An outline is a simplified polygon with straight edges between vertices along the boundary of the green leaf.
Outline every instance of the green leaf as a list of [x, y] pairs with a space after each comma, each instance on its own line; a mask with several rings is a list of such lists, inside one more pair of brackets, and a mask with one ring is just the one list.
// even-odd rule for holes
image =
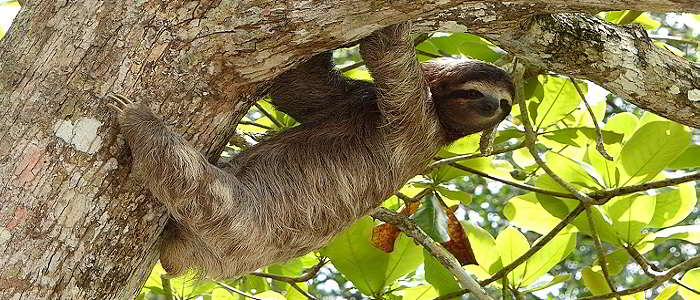
[[700, 158], [700, 145], [692, 144], [676, 158], [668, 167], [672, 169], [700, 168]]
[[670, 188], [656, 195], [656, 204], [653, 217], [649, 224], [649, 227], [659, 228], [672, 226], [680, 222], [688, 216], [696, 205], [697, 199], [695, 184], [694, 182], [687, 182]]
[[503, 264], [502, 264], [500, 256], [494, 249], [496, 248], [496, 240], [485, 230], [467, 221], [461, 221], [463, 228], [467, 235], [479, 266], [490, 274], [495, 274], [498, 270], [502, 269]]
[[655, 234], [657, 240], [654, 242], [659, 243], [671, 239], [675, 239], [684, 240], [695, 244], [700, 243], [700, 225], [689, 225], [685, 226], [677, 226], [664, 229], [657, 232]]
[[428, 300], [433, 299], [439, 296], [438, 292], [430, 285], [421, 285], [413, 287], [402, 290], [404, 297], [403, 299], [410, 300]]
[[[624, 142], [630, 139], [636, 129], [639, 122], [637, 116], [628, 112], [624, 112], [613, 115], [606, 124], [603, 129], [605, 130], [612, 131], [618, 133], [623, 134], [623, 142]], [[616, 156], [619, 152], [615, 153]]]
[[561, 274], [552, 278], [550, 281], [532, 286], [527, 289], [522, 291], [522, 293], [530, 293], [548, 288], [557, 284], [565, 282], [571, 279], [573, 275], [569, 274]]
[[[610, 218], [602, 208], [597, 206], [590, 207], [593, 218], [593, 222], [597, 233], [601, 240], [616, 245], [620, 245], [620, 241], [615, 230], [615, 229], [610, 221]], [[592, 232], [590, 228], [588, 218], [586, 212], [574, 219], [573, 224], [582, 232], [592, 237]]]
[[[583, 148], [591, 143], [595, 143], [596, 137], [596, 129], [588, 127], [573, 127], [571, 128], [567, 128], [555, 130], [542, 135], [543, 137], [556, 142], [576, 147]], [[602, 130], [603, 137], [605, 145], [606, 144], [622, 143], [623, 135], [612, 131]]]
[[523, 279], [522, 286], [529, 286], [561, 261], [571, 254], [576, 245], [576, 233], [564, 230], [557, 235], [531, 257], [526, 261], [526, 272]]
[[611, 291], [602, 273], [602, 272], [593, 271], [590, 267], [583, 268], [582, 274], [584, 285], [590, 290], [592, 295], [598, 295], [605, 294], [611, 292]]
[[[681, 280], [685, 285], [692, 288], [696, 290], [700, 290], [700, 268], [695, 268], [685, 273]], [[699, 300], [700, 296], [694, 292], [681, 286], [679, 291], [681, 296], [686, 300]]]
[[640, 16], [644, 12], [640, 11], [630, 10], [625, 10], [623, 14], [618, 20], [617, 24], [628, 24], [632, 22]]
[[[503, 209], [503, 214], [507, 217], [510, 222], [510, 224], [536, 232], [543, 235], [547, 233], [552, 229], [560, 222], [559, 218], [553, 216], [544, 209], [536, 197], [535, 193], [529, 193], [517, 196], [510, 199]], [[537, 218], [533, 218], [532, 216], [537, 216]]]
[[359, 68], [355, 68], [348, 71], [344, 72], [344, 75], [352, 79], [359, 80], [368, 81], [372, 81], [372, 78], [370, 74], [367, 70]]
[[[530, 247], [530, 246], [527, 240], [516, 228], [510, 226], [498, 234], [496, 241], [496, 248], [501, 258], [502, 265], [508, 265], [524, 254]], [[509, 273], [508, 274], [508, 280], [510, 285], [515, 287], [519, 286], [523, 282], [526, 269], [526, 265], [522, 264]]]
[[515, 150], [512, 154], [512, 158], [518, 166], [522, 167], [524, 168], [535, 164], [536, 162], [534, 158], [531, 154], [527, 148], [522, 148]]
[[432, 285], [439, 293], [441, 295], [460, 290], [460, 288], [457, 282], [449, 271], [436, 259], [426, 250], [424, 248], [423, 255], [424, 259], [425, 277], [426, 281]]
[[[307, 300], [308, 298], [303, 294], [296, 289], [291, 286], [290, 286], [285, 290], [287, 290], [287, 294], [286, 296], [287, 300]], [[308, 292], [308, 284], [305, 282], [301, 282], [296, 284], [303, 290]]]
[[654, 299], [656, 300], [667, 300], [677, 293], [679, 286], [674, 284], [675, 285], [670, 285], [664, 288], [662, 292]]
[[441, 205], [438, 198], [432, 194], [425, 197], [423, 203], [417, 212], [411, 218], [415, 220], [416, 224], [430, 237], [437, 242], [442, 243], [449, 241], [450, 239], [448, 232], [448, 217]]
[[420, 246], [416, 245], [404, 235], [400, 235], [393, 252], [389, 254], [381, 251], [370, 245], [372, 229], [375, 224], [369, 216], [360, 219], [348, 229], [336, 237], [325, 247], [321, 251], [322, 255], [329, 257], [334, 266], [364, 294], [378, 296], [382, 295], [384, 288], [392, 283], [396, 279], [416, 269], [422, 261]]
[[443, 149], [446, 151], [457, 154], [467, 154], [476, 152], [479, 148], [480, 134], [472, 134], [465, 137], [460, 138]]
[[[537, 129], [545, 128], [557, 122], [576, 109], [581, 101], [581, 99], [570, 80], [564, 77], [548, 76], [545, 84], [543, 84], [544, 92], [544, 97], [539, 104], [537, 108], [537, 116], [533, 119]], [[585, 94], [587, 90], [586, 85], [580, 85]]]
[[631, 185], [645, 182], [653, 178], [671, 162], [675, 160], [689, 145], [691, 137], [689, 130], [682, 125], [671, 121], [652, 121], [640, 127], [623, 147], [621, 152], [616, 161], [617, 168], [620, 172], [620, 177], [619, 186]]
[[[606, 260], [609, 274], [614, 275], [619, 274], [624, 268], [629, 260], [630, 257], [626, 250], [619, 249], [613, 252], [606, 255]], [[596, 262], [600, 265], [599, 261]]]
[[574, 185], [585, 188], [589, 190], [601, 190], [604, 186], [602, 177], [598, 174], [592, 166], [580, 161], [575, 161], [569, 158], [554, 152], [548, 152], [546, 156], [548, 165], [562, 179]]
[[[481, 171], [487, 173], [497, 176], [507, 176], [507, 171], [495, 169], [492, 165], [492, 157], [481, 157], [458, 162], [457, 164]], [[446, 165], [444, 165], [432, 171], [429, 176], [436, 183], [444, 183], [458, 177], [472, 175], [471, 173]]]
[[646, 12], [645, 12], [641, 14], [641, 15], [634, 19], [634, 23], [636, 23], [641, 25], [647, 30], [654, 30], [658, 29], [661, 25], [661, 23], [651, 18], [650, 14]]
[[656, 205], [656, 198], [652, 196], [643, 194], [634, 194], [630, 195], [615, 197], [602, 206], [612, 221], [612, 225], [618, 237], [629, 244], [635, 245], [642, 237], [642, 231], [651, 220], [654, 214], [654, 209]]
[[453, 190], [443, 186], [440, 186], [436, 189], [443, 198], [448, 198], [444, 200], [449, 200], [467, 205], [472, 202], [472, 195], [467, 192], [459, 190]]
[[274, 291], [269, 290], [271, 291], [266, 291], [261, 293], [255, 294], [256, 297], [260, 299], [273, 300], [286, 300], [285, 296]]
[[422, 43], [416, 48], [433, 54], [452, 55], [462, 55], [489, 62], [493, 62], [499, 59], [502, 55], [503, 51], [486, 40], [474, 35], [463, 33], [453, 33], [446, 37], [433, 37]]

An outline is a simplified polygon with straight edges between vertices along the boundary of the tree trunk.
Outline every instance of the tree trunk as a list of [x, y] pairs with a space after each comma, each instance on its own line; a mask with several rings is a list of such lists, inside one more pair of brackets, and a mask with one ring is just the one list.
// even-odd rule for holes
[[[158, 236], [167, 219], [166, 211], [130, 175], [130, 156], [103, 97], [111, 92], [118, 92], [137, 100], [149, 100], [152, 108], [212, 160], [216, 160], [237, 122], [254, 100], [263, 93], [265, 82], [311, 55], [352, 42], [385, 25], [432, 15], [460, 4], [464, 1], [372, 1], [350, 0], [306, 1], [241, 0], [237, 1], [101, 1], [31, 0], [21, 10], [11, 29], [0, 43], [0, 227], [0, 299], [126, 299], [136, 294], [157, 259]], [[436, 19], [423, 19], [437, 28], [477, 30], [483, 32], [497, 32], [518, 24], [524, 18], [553, 9], [567, 9], [563, 4], [551, 5], [545, 1], [509, 4], [486, 1], [461, 4], [472, 10], [451, 10], [439, 16], [443, 23]], [[571, 12], [600, 1], [579, 1]], [[678, 1], [681, 9], [693, 10], [692, 4]]]

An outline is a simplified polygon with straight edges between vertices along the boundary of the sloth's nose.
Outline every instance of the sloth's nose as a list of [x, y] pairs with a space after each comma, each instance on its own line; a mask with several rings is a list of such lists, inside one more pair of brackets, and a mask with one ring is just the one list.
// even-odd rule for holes
[[512, 107], [509, 102], [505, 99], [501, 99], [500, 101], [500, 105], [501, 109], [506, 115], [510, 114]]
[[480, 115], [485, 117], [489, 117], [493, 116], [498, 109], [499, 107], [499, 102], [497, 99], [487, 96], [486, 96], [481, 99], [479, 107], [479, 113]]

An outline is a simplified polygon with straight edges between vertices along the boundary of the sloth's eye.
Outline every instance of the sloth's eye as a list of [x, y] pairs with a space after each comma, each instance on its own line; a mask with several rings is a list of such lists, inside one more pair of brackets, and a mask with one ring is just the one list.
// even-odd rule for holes
[[476, 99], [480, 98], [484, 96], [482, 93], [477, 90], [473, 89], [470, 89], [466, 90], [455, 90], [449, 93], [449, 98], [453, 98], [472, 99]]

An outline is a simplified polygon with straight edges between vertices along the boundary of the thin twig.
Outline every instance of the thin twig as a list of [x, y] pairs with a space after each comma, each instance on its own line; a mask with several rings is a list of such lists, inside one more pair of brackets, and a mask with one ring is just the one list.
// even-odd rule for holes
[[[598, 261], [602, 271], [605, 280], [608, 286], [613, 293], [616, 289], [610, 278], [608, 269], [607, 265], [607, 261], [603, 247], [600, 239], [595, 227], [593, 216], [591, 210], [591, 206], [586, 206], [586, 213], [590, 230], [598, 256]], [[621, 300], [619, 296], [615, 296], [616, 299]]]
[[259, 272], [255, 272], [249, 274], [251, 275], [267, 278], [288, 283], [305, 282], [315, 277], [319, 271], [328, 261], [325, 259], [320, 259], [319, 263], [310, 268], [304, 275], [297, 277], [290, 277], [274, 274], [265, 273]]
[[261, 113], [267, 117], [274, 123], [277, 128], [283, 128], [283, 125], [266, 110], [258, 103], [256, 102], [254, 105]]
[[231, 293], [234, 293], [239, 295], [245, 297], [256, 300], [264, 300], [262, 299], [246, 293], [242, 291], [232, 287], [225, 283], [221, 281], [215, 281], [218, 285], [222, 287]]
[[569, 77], [569, 78], [576, 90], [586, 107], [591, 117], [596, 130], [596, 150], [606, 159], [613, 162], [614, 158], [604, 149], [604, 141], [602, 132], [594, 113], [580, 87], [575, 81], [573, 77]]
[[357, 62], [342, 68], [338, 69], [339, 72], [343, 73], [360, 67], [364, 65], [366, 63], [363, 61], [359, 61]]
[[381, 207], [374, 211], [372, 216], [386, 223], [396, 226], [405, 234], [411, 237], [420, 244], [456, 277], [462, 287], [467, 290], [478, 299], [483, 300], [494, 300], [488, 296], [479, 284], [463, 269], [459, 263], [448, 251], [441, 247], [418, 227], [414, 222], [399, 214]]
[[691, 181], [700, 180], [700, 172], [690, 174], [675, 178], [671, 178], [647, 183], [604, 190], [593, 192], [589, 194], [590, 197], [597, 200], [595, 204], [604, 204], [608, 200], [616, 196], [629, 194], [642, 191], [670, 186]]
[[522, 189], [539, 193], [563, 198], [576, 199], [574, 195], [570, 194], [547, 190], [530, 185], [518, 183], [494, 176], [478, 170], [455, 163], [448, 163], [449, 166], [481, 176], [487, 178], [497, 181]]
[[426, 188], [425, 188], [413, 197], [410, 197], [398, 191], [395, 195], [406, 203], [418, 202], [419, 201], [431, 191], [430, 189]]
[[620, 296], [629, 295], [644, 291], [655, 287], [667, 281], [677, 274], [700, 266], [700, 256], [697, 256], [678, 264], [661, 275], [646, 283], [629, 289], [623, 290], [617, 292], [600, 295], [579, 298], [579, 300], [600, 300]]
[[491, 156], [504, 153], [511, 152], [526, 146], [522, 143], [518, 143], [518, 144], [507, 147], [500, 149], [494, 149], [490, 154], [480, 153], [468, 154], [462, 155], [458, 155], [453, 157], [445, 158], [435, 157], [436, 161], [435, 161], [428, 166], [428, 169], [436, 168], [437, 167], [454, 162], [476, 158]]

